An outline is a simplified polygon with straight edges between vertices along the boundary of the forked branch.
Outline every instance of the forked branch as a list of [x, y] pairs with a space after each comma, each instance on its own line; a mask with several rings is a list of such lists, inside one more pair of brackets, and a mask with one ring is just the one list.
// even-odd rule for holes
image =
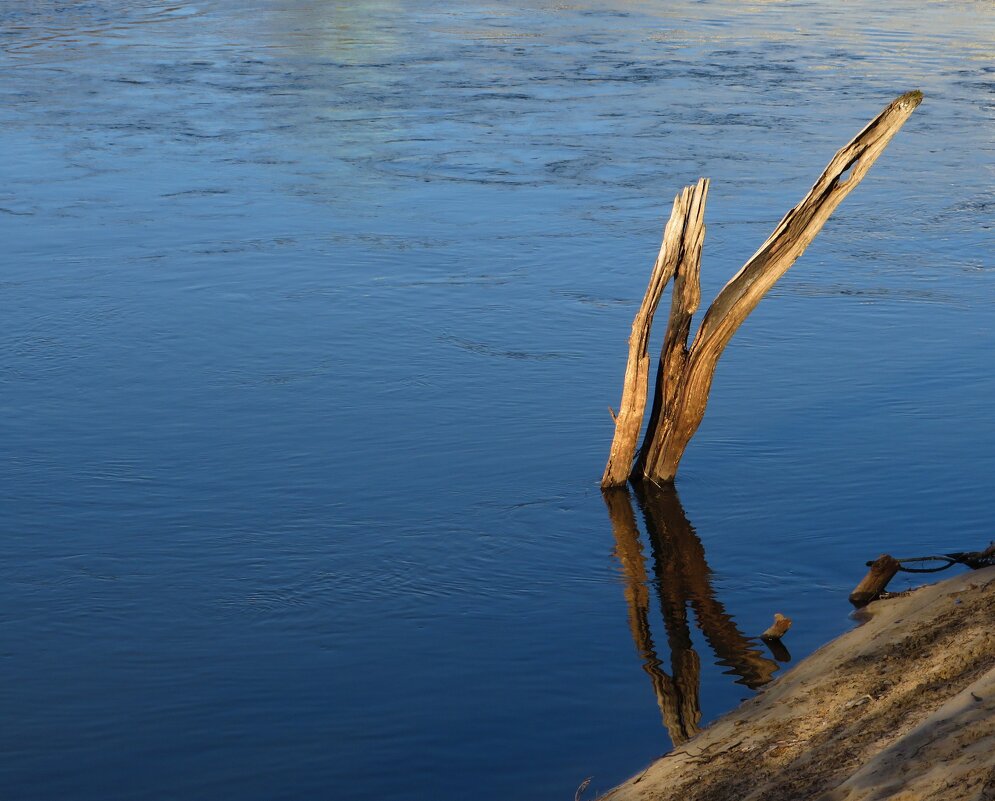
[[917, 90], [894, 100], [850, 142], [837, 152], [808, 194], [788, 212], [762, 246], [720, 292], [707, 311], [691, 346], [687, 346], [692, 315], [698, 307], [700, 256], [704, 234], [703, 215], [708, 183], [704, 178], [677, 197], [647, 293], [633, 323], [621, 410], [618, 416], [609, 461], [602, 479], [602, 487], [624, 485], [633, 458], [644, 411], [648, 376], [648, 344], [653, 315], [667, 281], [675, 278], [671, 312], [659, 364], [653, 408], [639, 455], [630, 478], [661, 483], [672, 483], [685, 448], [702, 421], [717, 362], [729, 341], [761, 299], [807, 248], [835, 209], [859, 183], [923, 98]]

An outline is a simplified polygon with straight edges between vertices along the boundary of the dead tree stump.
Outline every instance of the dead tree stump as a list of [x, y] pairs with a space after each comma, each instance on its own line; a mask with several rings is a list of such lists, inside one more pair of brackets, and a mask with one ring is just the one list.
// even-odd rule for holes
[[[664, 484], [672, 482], [689, 441], [702, 421], [717, 361], [740, 325], [774, 284], [790, 268], [816, 236], [834, 210], [857, 185], [922, 100], [922, 94], [916, 90], [898, 97], [835, 155], [808, 194], [786, 214], [769, 238], [720, 292], [707, 311], [689, 347], [691, 320], [700, 302], [700, 259], [705, 230], [703, 219], [709, 180], [703, 179], [684, 189], [675, 202], [642, 304], [633, 322], [619, 414], [614, 414], [615, 430], [609, 458], [600, 484], [605, 488], [624, 485], [627, 479]], [[647, 398], [649, 367], [648, 343], [654, 315], [667, 283], [674, 280], [669, 321], [658, 366], [652, 410], [637, 458], [636, 450]]]

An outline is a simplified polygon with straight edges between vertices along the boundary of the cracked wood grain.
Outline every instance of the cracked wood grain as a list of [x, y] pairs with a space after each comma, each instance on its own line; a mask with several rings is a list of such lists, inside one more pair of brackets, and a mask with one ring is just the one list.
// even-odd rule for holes
[[[701, 248], [704, 236], [703, 214], [709, 181], [701, 179], [696, 186], [686, 188], [675, 201], [647, 292], [633, 323], [622, 400], [608, 462], [602, 480], [602, 487], [621, 486], [629, 479], [664, 484], [673, 482], [686, 447], [702, 421], [718, 360], [736, 331], [779, 278], [795, 263], [845, 197], [852, 192], [923, 99], [921, 92], [913, 91], [896, 98], [833, 157], [808, 194], [786, 214], [770, 236], [719, 293], [707, 311], [691, 345], [687, 345], [692, 318], [700, 299], [699, 280]], [[649, 363], [647, 349], [653, 317], [663, 290], [672, 277], [674, 282], [670, 316], [658, 368], [653, 407], [637, 460], [636, 446], [645, 410]]]

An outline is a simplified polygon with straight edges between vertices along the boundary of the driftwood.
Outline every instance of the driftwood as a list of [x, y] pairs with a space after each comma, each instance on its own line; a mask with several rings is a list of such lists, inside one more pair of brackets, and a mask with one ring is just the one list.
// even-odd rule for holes
[[[602, 480], [602, 487], [622, 486], [628, 479], [664, 484], [673, 481], [685, 449], [702, 420], [717, 361], [734, 334], [760, 300], [806, 249], [834, 210], [857, 185], [923, 98], [918, 90], [898, 97], [835, 155], [808, 194], [786, 214], [769, 238], [720, 292], [707, 311], [691, 345], [687, 346], [692, 317], [699, 304], [700, 257], [704, 233], [703, 215], [709, 182], [704, 178], [677, 196], [644, 299], [632, 325], [622, 397], [609, 458]], [[665, 287], [672, 277], [674, 281], [669, 322], [659, 362], [653, 406], [643, 443], [636, 459], [636, 445], [645, 409], [649, 367], [648, 344], [653, 317]]]
[[[629, 351], [619, 412], [612, 414], [615, 424], [615, 434], [602, 480], [602, 488], [621, 486], [628, 480], [633, 463], [647, 399], [650, 360], [648, 350], [651, 329], [655, 313], [666, 285], [675, 277], [675, 290], [678, 280], [693, 301], [692, 314], [700, 299], [697, 276], [704, 231], [703, 215], [709, 181], [701, 179], [696, 186], [687, 188], [675, 198], [671, 216], [666, 226], [662, 245], [652, 270], [650, 280], [639, 310], [634, 319], [629, 340]], [[697, 253], [688, 259], [689, 252], [694, 253], [694, 247], [687, 247], [689, 226], [697, 242]], [[650, 420], [659, 417], [659, 403], [655, 401]], [[668, 340], [674, 340], [670, 332], [676, 328], [672, 323], [668, 328]], [[686, 276], [692, 273], [694, 277], [689, 281]], [[675, 291], [675, 299], [683, 294]], [[690, 313], [686, 323], [690, 326]], [[693, 269], [689, 261], [695, 261]]]
[[901, 567], [901, 563], [889, 555], [883, 554], [872, 563], [869, 571], [849, 596], [849, 600], [854, 606], [861, 608], [878, 598], [885, 590], [888, 584]]
[[980, 573], [966, 574], [886, 602], [868, 620], [817, 651], [779, 679], [766, 693], [740, 706], [700, 732], [691, 743], [675, 749], [617, 789], [601, 797], [601, 801], [895, 801], [992, 801], [995, 796], [995, 662], [993, 658], [992, 612], [995, 608], [995, 570], [995, 566]]
[[[965, 551], [919, 557], [896, 559], [884, 553], [876, 560], [867, 563], [869, 571], [849, 596], [850, 602], [860, 608], [881, 596], [885, 592], [887, 585], [897, 572], [902, 571], [915, 574], [936, 573], [958, 564], [977, 570], [995, 565], [995, 542], [982, 551]], [[911, 567], [914, 563], [919, 565], [939, 562], [939, 566], [931, 567]]]
[[760, 635], [765, 642], [770, 641], [779, 640], [785, 635], [792, 625], [792, 620], [780, 613], [775, 613], [773, 624]]

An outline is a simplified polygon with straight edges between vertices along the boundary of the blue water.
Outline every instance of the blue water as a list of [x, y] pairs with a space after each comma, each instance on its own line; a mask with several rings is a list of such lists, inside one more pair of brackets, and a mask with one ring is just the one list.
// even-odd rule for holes
[[[461, 801], [569, 799], [583, 778], [604, 791], [671, 747], [654, 688], [700, 664], [700, 721], [713, 719], [753, 692], [722, 644], [763, 631], [778, 610], [796, 621], [785, 642], [796, 660], [853, 624], [845, 597], [873, 556], [981, 548], [992, 538], [991, 478], [995, 469], [995, 260], [995, 15], [989, 2], [535, 2], [232, 0], [34, 0], [0, 5], [0, 537], [0, 797], [20, 801], [351, 799]], [[719, 367], [707, 416], [681, 467], [679, 494], [644, 512], [627, 498], [643, 551], [598, 491], [624, 365], [625, 342], [674, 193], [703, 174], [712, 177], [702, 278], [707, 302], [806, 191], [833, 153], [895, 96], [916, 87], [927, 98], [859, 188], [738, 334]], [[749, 664], [776, 666], [755, 642]]]

